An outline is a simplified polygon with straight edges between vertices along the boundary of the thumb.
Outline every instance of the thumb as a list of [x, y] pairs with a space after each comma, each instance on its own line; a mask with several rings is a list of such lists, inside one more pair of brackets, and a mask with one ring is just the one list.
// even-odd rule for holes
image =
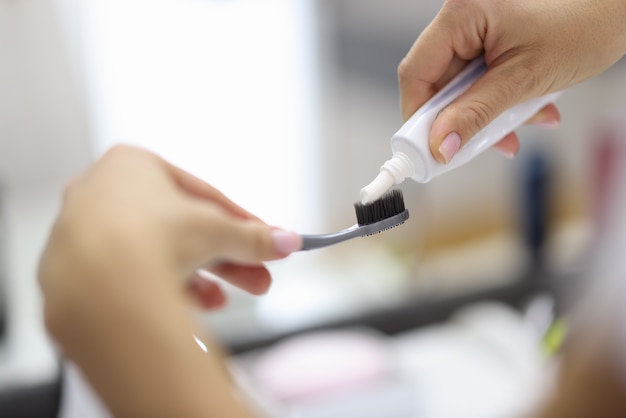
[[537, 77], [528, 65], [521, 65], [514, 61], [519, 60], [509, 60], [488, 70], [474, 85], [442, 111], [433, 124], [430, 132], [429, 143], [431, 151], [436, 160], [442, 163], [448, 163], [463, 145], [504, 111], [513, 106], [540, 93], [538, 89]]
[[242, 219], [215, 205], [202, 205], [198, 212], [192, 227], [199, 235], [198, 246], [194, 252], [199, 255], [204, 261], [225, 260], [246, 265], [282, 258], [302, 247], [301, 238], [297, 233], [272, 227], [256, 219]]

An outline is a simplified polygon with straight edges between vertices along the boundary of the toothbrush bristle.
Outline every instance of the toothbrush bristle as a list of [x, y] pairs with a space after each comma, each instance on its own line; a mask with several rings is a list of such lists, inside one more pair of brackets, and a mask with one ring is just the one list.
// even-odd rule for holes
[[363, 204], [359, 202], [354, 204], [358, 226], [369, 225], [397, 215], [405, 211], [404, 199], [401, 190], [395, 189], [388, 192], [378, 199], [368, 204]]

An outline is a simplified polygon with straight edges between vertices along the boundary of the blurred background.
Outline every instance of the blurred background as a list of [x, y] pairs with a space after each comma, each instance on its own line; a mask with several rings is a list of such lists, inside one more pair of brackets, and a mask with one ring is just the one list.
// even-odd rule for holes
[[[396, 72], [398, 63], [441, 6], [442, 0], [273, 0], [0, 0], [0, 393], [0, 407], [34, 408], [33, 397], [82, 416], [99, 416], [78, 410], [91, 407], [89, 393], [61, 391], [60, 376], [68, 376], [41, 324], [41, 301], [36, 282], [37, 260], [59, 206], [63, 186], [116, 142], [144, 146], [219, 188], [233, 200], [270, 223], [304, 233], [332, 232], [355, 224], [353, 205], [360, 189], [372, 179], [390, 154], [389, 139], [401, 125]], [[275, 281], [267, 296], [252, 297], [226, 285], [230, 296], [226, 310], [198, 316], [232, 352], [233, 371], [258, 408], [275, 417], [510, 417], [537, 403], [549, 383], [556, 360], [551, 355], [563, 331], [561, 319], [582, 276], [598, 226], [613, 142], [626, 136], [621, 120], [626, 114], [626, 62], [621, 61], [606, 73], [568, 90], [557, 102], [563, 118], [560, 129], [520, 128], [521, 152], [511, 161], [490, 150], [471, 163], [424, 185], [407, 181], [401, 185], [411, 217], [403, 226], [369, 237], [268, 264]]]

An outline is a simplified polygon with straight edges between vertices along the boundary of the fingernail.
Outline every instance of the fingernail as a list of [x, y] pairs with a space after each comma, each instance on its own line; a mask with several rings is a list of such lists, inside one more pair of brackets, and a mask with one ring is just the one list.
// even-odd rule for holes
[[560, 121], [558, 120], [553, 120], [548, 120], [537, 122], [537, 125], [547, 128], [558, 128], [560, 125]]
[[280, 229], [275, 229], [271, 231], [271, 235], [274, 247], [276, 251], [282, 254], [289, 254], [300, 249], [302, 245], [301, 238], [297, 233]]
[[461, 143], [461, 139], [459, 135], [455, 132], [450, 132], [445, 138], [440, 145], [439, 150], [440, 153], [443, 157], [446, 163], [449, 163], [452, 158], [458, 151], [460, 147]]
[[516, 155], [516, 153], [514, 152], [509, 151], [505, 151], [498, 149], [497, 150], [498, 152], [505, 157], [509, 159], [513, 159]]

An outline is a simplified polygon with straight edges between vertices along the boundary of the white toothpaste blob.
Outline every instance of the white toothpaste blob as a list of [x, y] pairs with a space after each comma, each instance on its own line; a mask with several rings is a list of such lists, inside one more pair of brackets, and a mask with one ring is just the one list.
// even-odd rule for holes
[[378, 199], [382, 196], [395, 185], [401, 183], [407, 178], [412, 176], [414, 171], [414, 167], [410, 158], [401, 152], [396, 152], [391, 159], [387, 160], [380, 169], [378, 176], [370, 183], [361, 189], [360, 193], [361, 203], [366, 204], [370, 203]]

